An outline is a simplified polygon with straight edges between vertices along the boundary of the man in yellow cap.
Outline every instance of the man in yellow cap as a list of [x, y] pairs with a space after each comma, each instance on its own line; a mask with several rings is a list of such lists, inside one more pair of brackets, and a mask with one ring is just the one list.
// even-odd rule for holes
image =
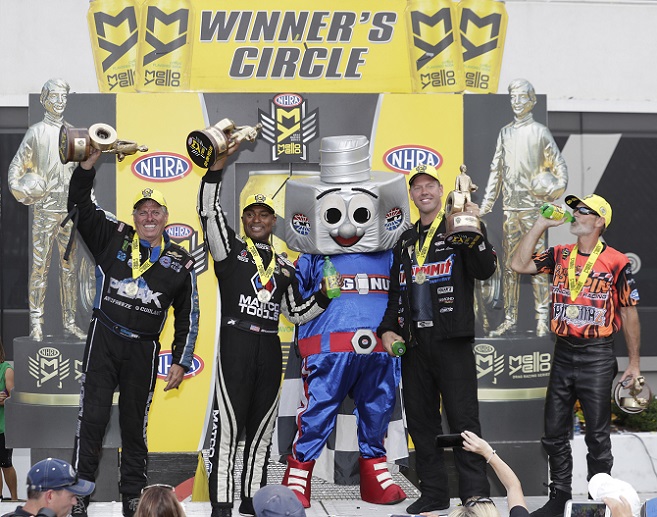
[[[483, 238], [474, 246], [452, 246], [445, 241], [446, 225], [442, 201], [443, 191], [436, 169], [429, 165], [419, 165], [410, 172], [410, 196], [419, 211], [420, 219], [403, 234], [394, 249], [387, 308], [377, 332], [390, 355], [394, 341], [405, 341], [408, 347], [401, 360], [403, 391], [408, 428], [416, 450], [416, 469], [420, 483], [421, 497], [405, 509], [412, 515], [445, 510], [450, 506], [449, 486], [443, 451], [435, 445], [436, 435], [443, 434], [441, 404], [449, 422], [450, 432], [459, 433], [468, 430], [481, 435], [477, 389], [477, 372], [472, 348], [475, 332], [475, 319], [473, 307], [475, 279], [488, 279], [497, 268], [497, 257], [482, 225]], [[463, 505], [474, 497], [490, 495], [485, 461], [481, 456], [455, 447], [454, 456], [459, 478], [459, 496]], [[478, 216], [480, 207], [468, 201], [463, 207], [468, 212]]]
[[593, 194], [582, 198], [572, 195], [566, 197], [566, 202], [574, 211], [574, 220], [569, 231], [578, 238], [576, 244], [554, 246], [535, 254], [535, 245], [548, 228], [565, 224], [565, 218], [559, 221], [538, 217], [533, 226], [520, 242], [510, 264], [516, 272], [535, 275], [545, 273], [552, 275], [550, 322], [552, 332], [557, 336], [545, 406], [543, 446], [549, 457], [551, 483], [549, 500], [543, 507], [531, 514], [535, 517], [562, 517], [566, 502], [571, 499], [573, 462], [570, 443], [575, 400], [580, 400], [586, 423], [588, 480], [597, 473], [610, 474], [613, 463], [610, 435], [611, 414], [610, 401], [613, 380], [619, 371], [614, 351], [614, 333], [622, 328], [630, 362], [619, 382], [640, 377], [640, 327], [637, 309], [639, 295], [628, 258], [602, 241], [600, 237], [612, 221], [611, 205], [599, 195]]
[[244, 430], [246, 434], [241, 482], [241, 503], [238, 510], [241, 515], [254, 515], [253, 496], [260, 487], [267, 485], [267, 466], [272, 434], [277, 412], [282, 370], [282, 355], [278, 333], [278, 322], [281, 311], [293, 324], [302, 324], [322, 313], [329, 303], [324, 287], [304, 300], [300, 294], [294, 267], [288, 260], [276, 253], [270, 240], [276, 220], [275, 210], [270, 197], [259, 192], [247, 198], [241, 217], [244, 233], [242, 238], [230, 227], [220, 203], [220, 192], [226, 158], [239, 150], [238, 142], [206, 172], [199, 188], [198, 211], [220, 286], [222, 311], [217, 374], [213, 404], [212, 452], [209, 485], [213, 517], [228, 517], [232, 515], [234, 484], [233, 468], [238, 442]]
[[[171, 242], [165, 230], [168, 219], [167, 204], [162, 193], [149, 187], [143, 188], [133, 199], [133, 226], [110, 218], [94, 204], [91, 194], [95, 173], [94, 165], [101, 152], [93, 149], [91, 155], [74, 170], [70, 183], [68, 205], [70, 210], [76, 208], [79, 213], [78, 229], [96, 263], [97, 292], [84, 355], [79, 417], [74, 448], [73, 464], [82, 480], [95, 481], [103, 439], [110, 415], [114, 390], [118, 385], [120, 392], [119, 405], [122, 447], [120, 491], [122, 495], [124, 516], [132, 517], [142, 489], [147, 483], [146, 465], [147, 460], [146, 425], [158, 371], [159, 337], [170, 306], [174, 309], [174, 337], [171, 345], [172, 363], [166, 377], [165, 391], [178, 387], [191, 366], [198, 331], [199, 309], [194, 260], [185, 249]], [[87, 496], [74, 508], [73, 515], [86, 515]]]

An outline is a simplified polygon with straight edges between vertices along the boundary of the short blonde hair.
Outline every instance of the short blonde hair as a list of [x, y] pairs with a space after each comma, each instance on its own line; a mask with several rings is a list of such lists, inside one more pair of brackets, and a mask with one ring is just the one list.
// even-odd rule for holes
[[490, 502], [485, 502], [483, 501], [479, 502], [474, 497], [470, 506], [462, 505], [459, 506], [449, 513], [449, 517], [500, 517], [500, 514], [494, 503]]

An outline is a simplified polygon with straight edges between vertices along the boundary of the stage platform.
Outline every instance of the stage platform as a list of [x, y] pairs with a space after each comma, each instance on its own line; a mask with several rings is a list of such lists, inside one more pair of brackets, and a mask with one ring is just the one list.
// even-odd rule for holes
[[[392, 515], [406, 515], [405, 508], [414, 500], [409, 498], [408, 500], [396, 505], [384, 506], [365, 503], [359, 499], [313, 499], [311, 508], [306, 510], [307, 517], [386, 517]], [[89, 517], [122, 517], [122, 511], [121, 504], [117, 502], [106, 502], [102, 503], [93, 503], [89, 509]], [[211, 511], [210, 503], [194, 502], [182, 502], [187, 517], [209, 517]], [[532, 511], [542, 506], [548, 498], [534, 496], [527, 498], [528, 509]], [[502, 517], [508, 516], [506, 498], [494, 497], [493, 499]], [[0, 515], [15, 509], [16, 503], [2, 502], [0, 506]], [[639, 494], [642, 501], [657, 496], [657, 494]], [[454, 509], [460, 501], [453, 498], [450, 510]], [[233, 516], [239, 516], [237, 508], [233, 508]], [[440, 513], [446, 515], [449, 511], [445, 511]]]

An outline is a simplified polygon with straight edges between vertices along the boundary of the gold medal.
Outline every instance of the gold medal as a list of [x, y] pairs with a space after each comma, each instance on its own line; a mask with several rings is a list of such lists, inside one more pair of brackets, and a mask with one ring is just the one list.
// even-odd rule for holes
[[128, 296], [134, 298], [138, 293], [139, 288], [137, 282], [133, 281], [128, 283], [125, 287], [125, 291]]
[[572, 320], [577, 318], [579, 314], [579, 307], [574, 305], [568, 305], [566, 309], [566, 314], [567, 318]]
[[426, 280], [426, 275], [424, 271], [422, 270], [418, 270], [415, 275], [415, 283], [418, 284], [423, 284]]
[[271, 292], [265, 289], [260, 289], [262, 290], [258, 291], [257, 297], [260, 302], [265, 303], [269, 302], [271, 299]]

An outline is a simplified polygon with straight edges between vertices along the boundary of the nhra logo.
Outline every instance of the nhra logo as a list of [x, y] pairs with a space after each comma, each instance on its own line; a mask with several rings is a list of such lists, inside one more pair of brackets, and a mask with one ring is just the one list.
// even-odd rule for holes
[[[158, 358], [158, 366], [157, 377], [164, 380], [167, 376], [172, 365], [172, 355], [171, 351], [161, 351]], [[191, 368], [184, 374], [184, 378], [192, 377], [200, 373], [204, 368], [204, 362], [198, 355], [194, 354], [192, 360]]]
[[179, 180], [188, 174], [192, 169], [192, 164], [189, 159], [181, 155], [174, 153], [159, 152], [149, 154], [142, 156], [133, 162], [131, 169], [136, 176], [150, 181], [162, 181], [162, 182]]
[[308, 160], [308, 145], [319, 136], [318, 117], [318, 108], [308, 114], [307, 102], [300, 94], [291, 93], [277, 94], [270, 102], [270, 113], [258, 109], [258, 119], [262, 126], [262, 137], [271, 144], [271, 159], [282, 163], [301, 162]]
[[284, 108], [290, 108], [298, 106], [302, 104], [303, 99], [300, 95], [291, 93], [284, 94], [280, 94], [273, 98], [273, 102], [275, 105]]
[[193, 228], [185, 224], [172, 224], [167, 226], [165, 230], [167, 234], [172, 240], [176, 241], [180, 241], [188, 239], [192, 236], [194, 232]]
[[438, 169], [443, 163], [443, 159], [440, 153], [428, 147], [419, 145], [403, 145], [392, 148], [385, 153], [383, 158], [384, 162], [391, 170], [407, 174], [415, 167], [421, 164], [430, 165]]

